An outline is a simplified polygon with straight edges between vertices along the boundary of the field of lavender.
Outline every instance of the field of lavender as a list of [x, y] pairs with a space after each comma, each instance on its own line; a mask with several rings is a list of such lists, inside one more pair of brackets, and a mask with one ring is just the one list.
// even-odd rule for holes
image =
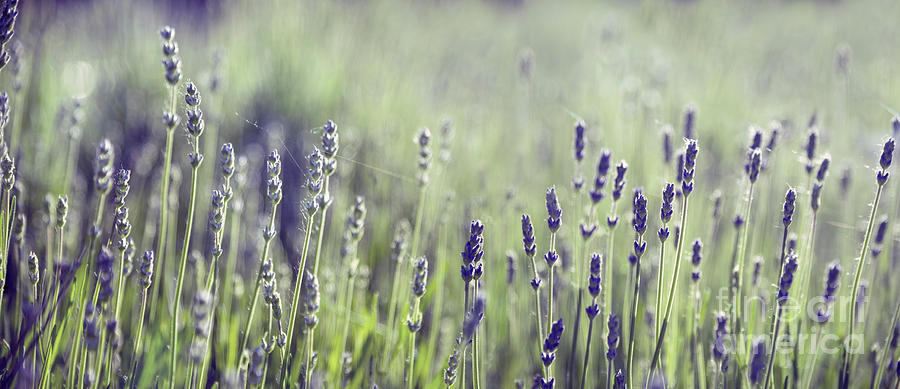
[[900, 188], [891, 165], [900, 119], [900, 57], [890, 49], [900, 43], [899, 5], [888, 0], [730, 3], [700, 0], [538, 2], [517, 0], [184, 2], [0, 0], [0, 387], [26, 388], [555, 388], [900, 388], [900, 288], [895, 270], [900, 263]]

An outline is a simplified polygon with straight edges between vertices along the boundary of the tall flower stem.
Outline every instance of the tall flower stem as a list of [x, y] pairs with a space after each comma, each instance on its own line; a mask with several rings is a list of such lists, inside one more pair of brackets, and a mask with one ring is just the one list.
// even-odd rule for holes
[[[480, 371], [481, 369], [480, 364], [479, 343], [478, 328], [476, 328], [473, 338], [473, 385], [475, 389], [481, 389]], [[475, 280], [473, 287], [473, 297], [477, 299], [478, 293], [478, 280]], [[418, 298], [416, 303], [418, 306]]]
[[782, 311], [782, 307], [779, 302], [778, 305], [773, 322], [773, 328], [771, 337], [772, 351], [768, 361], [766, 373], [763, 388], [768, 389], [772, 373], [777, 350], [775, 346], [780, 328], [781, 324]]
[[[245, 328], [244, 333], [239, 350], [245, 350], [248, 343], [252, 325], [258, 303], [258, 297], [262, 282], [262, 277], [263, 265], [268, 255], [270, 244], [272, 239], [268, 237], [264, 233], [264, 243], [257, 274], [257, 279], [255, 285], [251, 304], [250, 305], [250, 311]], [[274, 231], [276, 218], [276, 206], [273, 206], [267, 226], [268, 229]]]
[[281, 378], [282, 386], [286, 386], [287, 371], [291, 369], [293, 363], [294, 355], [292, 345], [292, 341], [296, 317], [298, 313], [297, 309], [300, 303], [300, 296], [302, 292], [302, 282], [305, 269], [315, 216], [315, 213], [308, 216], [303, 248], [300, 263], [294, 283], [294, 287], [287, 334], [287, 342], [285, 348], [288, 360], [283, 369]]
[[[173, 150], [175, 127], [174, 123], [166, 129], [166, 140], [163, 173], [161, 180], [160, 205], [160, 212], [158, 228], [156, 251], [161, 269], [165, 269], [165, 261], [167, 229], [169, 224], [168, 220], [169, 200], [168, 201], [169, 192], [171, 165]], [[176, 108], [176, 99], [177, 85], [170, 85], [171, 92], [169, 112], [174, 115]], [[156, 301], [163, 292], [164, 287], [160, 287], [152, 294], [150, 305], [155, 307]], [[166, 277], [160, 277], [159, 284], [161, 286], [165, 285], [164, 281]]]
[[[741, 334], [741, 324], [743, 320], [743, 308], [742, 304], [743, 298], [744, 269], [746, 252], [750, 228], [750, 221], [755, 183], [751, 181], [748, 192], [744, 213], [743, 229], [741, 238], [741, 242], [738, 250], [737, 265], [738, 280], [736, 290], [733, 294], [732, 307], [732, 323], [734, 327], [732, 333], [738, 336]], [[738, 344], [735, 348], [737, 353], [740, 353], [742, 344]], [[738, 363], [742, 362], [739, 355]]]
[[[460, 365], [460, 389], [465, 389], [466, 385], [466, 348], [466, 343], [463, 343], [462, 353], [462, 362]], [[464, 305], [463, 322], [465, 323], [466, 316], [469, 311], [469, 283], [465, 281], [464, 286]]]
[[[176, 283], [174, 307], [172, 320], [170, 324], [170, 381], [169, 388], [173, 389], [175, 386], [176, 375], [175, 377], [177, 349], [177, 330], [180, 313], [185, 271], [187, 266], [187, 259], [190, 246], [194, 215], [196, 208], [196, 193], [200, 162], [193, 165], [192, 173], [190, 193], [190, 199], [185, 229], [179, 269]], [[199, 139], [195, 139], [194, 146], [194, 151], [195, 155], [199, 155]]]
[[[410, 331], [409, 345], [408, 354], [408, 360], [409, 362], [407, 370], [406, 380], [407, 384], [407, 389], [412, 389], [414, 386], [414, 375], [415, 353], [415, 343], [416, 335], [417, 331]], [[414, 303], [412, 312], [414, 317], [418, 317], [419, 313], [420, 298], [416, 297]]]
[[[852, 290], [852, 298], [854, 299], [858, 296], [860, 283], [865, 263], [872, 232], [875, 220], [876, 213], [882, 194], [884, 188], [884, 184], [879, 184], [876, 193], [872, 206], [870, 215], [855, 275]], [[848, 340], [852, 341], [855, 331], [855, 325], [857, 314], [857, 304], [851, 302], [850, 313], [850, 321], [848, 335]], [[842, 372], [844, 382], [849, 382], [852, 355], [849, 351], [845, 349], [846, 357], [843, 363]]]
[[[542, 349], [541, 339], [545, 338], [541, 320], [540, 287], [533, 288], [535, 317], [535, 327], [538, 333], [538, 342], [537, 340], [538, 351], [537, 355], [540, 356]], [[529, 255], [529, 256], [533, 273], [533, 280], [539, 280], [539, 276], [536, 267], [536, 263], [534, 259], [534, 254]], [[546, 375], [546, 367], [544, 367], [544, 375]], [[543, 365], [539, 357], [538, 359], [540, 364]]]
[[[323, 191], [320, 197], [324, 200], [320, 203], [321, 213], [319, 228], [319, 233], [317, 241], [316, 250], [313, 267], [313, 275], [318, 277], [318, 268], [322, 252], [322, 248], [325, 232], [325, 227], [327, 212], [331, 202], [329, 187], [330, 175], [325, 175], [323, 186]], [[304, 379], [309, 383], [311, 371], [310, 363], [314, 347], [313, 343], [314, 341], [315, 327], [308, 330], [308, 338], [307, 336], [308, 348], [306, 358]]]
[[614, 252], [614, 239], [616, 226], [616, 222], [618, 218], [616, 214], [617, 200], [613, 200], [611, 203], [609, 217], [615, 222], [607, 222], [608, 231], [607, 236], [607, 251], [606, 260], [604, 268], [604, 285], [602, 290], [603, 296], [603, 305], [602, 310], [606, 313], [601, 315], [601, 317], [605, 317], [612, 313], [612, 285], [611, 281], [612, 275], [612, 263], [615, 257]]
[[[636, 337], [634, 332], [638, 308], [639, 306], [639, 297], [641, 274], [641, 259], [639, 254], [637, 260], [634, 266], [634, 285], [632, 299], [632, 303], [629, 327], [629, 341], [627, 367], [626, 370], [627, 384], [629, 388], [634, 388], [632, 377], [634, 354], [634, 349]], [[643, 244], [643, 238], [638, 234], [637, 246]]]
[[[665, 253], [666, 243], [664, 239], [661, 239], [658, 274], [657, 281], [657, 291], [655, 312], [657, 316], [661, 313], [662, 309], [663, 283], [663, 276], [665, 274]], [[656, 324], [655, 332], [657, 335], [660, 333], [661, 321], [659, 320], [655, 320]], [[662, 229], [668, 230], [668, 223], [663, 223]], [[683, 231], [679, 237], [683, 236]]]
[[[586, 382], [586, 374], [588, 367], [590, 359], [591, 340], [593, 327], [594, 323], [594, 317], [589, 317], [589, 325], [587, 335], [587, 340], [583, 362], [581, 377], [580, 384], [581, 382], [581, 389], [585, 388]], [[596, 301], [592, 302], [596, 304]]]
[[[546, 318], [546, 328], [548, 333], [552, 323], [553, 303], [554, 275], [555, 262], [549, 266], [548, 279], [548, 306]], [[556, 248], [556, 233], [551, 233], [550, 238], [550, 252], [554, 252]], [[552, 366], [546, 366], [546, 379], [552, 378]]]
[[671, 283], [666, 303], [666, 307], [658, 335], [652, 359], [651, 360], [651, 367], [648, 372], [648, 376], [652, 375], [657, 366], [672, 310], [673, 301], [677, 290], [678, 280], [683, 254], [683, 250], [684, 238], [687, 232], [686, 220], [689, 200], [689, 196], [684, 196], [681, 209], [681, 220], [680, 224], [681, 228], [676, 245], [676, 253], [674, 269], [672, 273]]

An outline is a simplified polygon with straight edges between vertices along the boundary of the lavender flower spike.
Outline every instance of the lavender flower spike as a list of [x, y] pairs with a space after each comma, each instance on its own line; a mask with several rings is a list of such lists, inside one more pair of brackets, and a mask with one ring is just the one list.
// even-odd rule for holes
[[562, 211], [561, 209], [555, 187], [551, 187], [547, 189], [546, 196], [546, 206], [548, 214], [548, 227], [552, 233], [556, 233], [559, 229], [561, 225], [561, 217]]

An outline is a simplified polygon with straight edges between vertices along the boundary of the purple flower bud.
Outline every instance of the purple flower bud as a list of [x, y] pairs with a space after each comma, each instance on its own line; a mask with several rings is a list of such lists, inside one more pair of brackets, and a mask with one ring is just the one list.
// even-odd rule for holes
[[546, 197], [546, 206], [548, 214], [548, 227], [552, 233], [557, 232], [561, 225], [561, 218], [562, 210], [561, 210], [557, 194], [554, 187], [547, 188]]
[[534, 229], [529, 215], [523, 213], [522, 218], [522, 224], [523, 242], [525, 253], [530, 257], [534, 257], [536, 249], [535, 240]]
[[756, 384], [759, 383], [763, 376], [767, 361], [766, 347], [764, 339], [758, 339], [753, 342], [749, 373], [749, 378], [752, 384]]
[[584, 121], [580, 120], [575, 124], [575, 135], [574, 154], [576, 161], [581, 161], [584, 157], [584, 153], [585, 143], [584, 136], [586, 125]]
[[789, 188], [785, 195], [785, 199], [783, 207], [783, 223], [786, 228], [791, 224], [793, 215], [795, 208], [795, 202], [797, 197], [797, 193], [793, 188]]
[[608, 330], [607, 339], [607, 351], [606, 355], [608, 360], [612, 361], [616, 357], [619, 340], [619, 335], [618, 331], [619, 323], [617, 316], [614, 314], [609, 314], [607, 325]]

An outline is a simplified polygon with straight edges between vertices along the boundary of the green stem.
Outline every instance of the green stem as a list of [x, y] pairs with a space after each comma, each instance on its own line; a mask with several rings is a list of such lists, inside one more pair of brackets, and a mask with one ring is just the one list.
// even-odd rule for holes
[[[316, 250], [313, 267], [313, 273], [317, 278], [319, 264], [322, 253], [322, 248], [325, 232], [325, 227], [327, 212], [331, 202], [329, 198], [329, 188], [330, 176], [326, 175], [324, 179], [322, 196], [326, 199], [322, 211], [319, 227], [319, 234], [317, 240]], [[315, 327], [308, 329], [308, 351], [306, 357], [304, 380], [309, 384], [311, 370], [310, 367], [310, 363], [313, 351]]]
[[[260, 258], [256, 281], [250, 307], [250, 311], [239, 351], [242, 352], [246, 349], [248, 343], [252, 325], [258, 303], [258, 298], [262, 282], [262, 274], [263, 266], [266, 260], [270, 246], [271, 239], [266, 236], [264, 231], [264, 242], [262, 254]], [[268, 230], [274, 230], [277, 205], [273, 204], [272, 211], [270, 215], [270, 219], [268, 225]]]
[[[732, 308], [732, 322], [734, 326], [733, 332], [736, 336], [740, 336], [743, 313], [742, 298], [743, 294], [744, 272], [746, 249], [750, 228], [750, 220], [754, 189], [755, 183], [751, 181], [748, 192], [744, 215], [743, 230], [738, 254], [737, 263], [738, 280], [736, 291], [733, 295]], [[740, 357], [742, 341], [735, 345], [735, 350], [738, 355], [738, 361], [739, 365], [747, 363]]]
[[[657, 285], [656, 308], [655, 312], [657, 317], [658, 317], [662, 310], [663, 280], [665, 272], [665, 250], [666, 244], [665, 239], [660, 239], [660, 249], [659, 264], [657, 280]], [[656, 326], [656, 334], [660, 334], [661, 320], [655, 320]], [[663, 223], [662, 228], [668, 230], [668, 223]], [[680, 237], [684, 233], [679, 233]]]
[[772, 348], [771, 355], [770, 355], [767, 366], [766, 374], [763, 387], [764, 389], [768, 389], [770, 381], [777, 350], [776, 349], [776, 343], [778, 335], [780, 329], [782, 312], [781, 302], [776, 302], [778, 305], [773, 324], [772, 341], [771, 340]]
[[[118, 321], [121, 304], [123, 288], [124, 274], [125, 250], [120, 250], [120, 263], [116, 293], [115, 309], [114, 314], [114, 319]], [[107, 364], [106, 381], [106, 387], [110, 387], [111, 377], [113, 373], [111, 360], [112, 350], [112, 342], [110, 342], [110, 346], [107, 352], [106, 360]]]
[[[634, 278], [634, 286], [632, 300], [632, 305], [629, 328], [629, 339], [628, 356], [626, 372], [627, 384], [628, 388], [634, 388], [632, 376], [634, 355], [635, 338], [635, 325], [639, 303], [639, 295], [641, 275], [641, 255], [637, 255], [637, 260], [635, 265]], [[642, 244], [643, 239], [641, 235], [638, 235], [638, 245]]]
[[315, 213], [308, 217], [303, 248], [300, 263], [294, 283], [294, 290], [293, 294], [287, 334], [288, 335], [285, 349], [289, 358], [288, 363], [282, 370], [281, 384], [284, 388], [288, 374], [285, 372], [290, 369], [293, 362], [293, 356], [292, 341], [296, 317], [298, 313], [297, 309], [300, 303], [300, 296], [302, 292], [302, 282], [308, 255], [308, 251], [310, 244]]
[[[464, 340], [462, 351], [462, 361], [460, 365], [461, 372], [460, 377], [460, 389], [465, 389], [466, 385], [466, 350], [467, 348], [466, 343]], [[463, 322], [465, 322], [465, 318], [469, 311], [469, 284], [467, 281], [464, 285], [464, 305]]]
[[[409, 364], [407, 371], [407, 375], [406, 379], [407, 383], [407, 389], [412, 389], [414, 386], [414, 371], [415, 351], [415, 347], [416, 331], [410, 331], [410, 340], [408, 356]], [[412, 319], [417, 321], [419, 313], [420, 297], [415, 297]], [[476, 367], [477, 370], [477, 364]]]
[[[169, 388], [173, 389], [175, 386], [176, 375], [175, 374], [176, 368], [177, 342], [177, 326], [180, 314], [181, 304], [181, 299], [183, 290], [184, 276], [186, 269], [188, 253], [190, 246], [191, 236], [196, 203], [196, 190], [199, 172], [199, 163], [193, 167], [191, 182], [190, 199], [181, 255], [181, 260], [176, 285], [173, 315], [170, 327], [170, 375]], [[195, 155], [199, 155], [199, 139], [194, 138], [194, 149]]]
[[[540, 289], [539, 288], [533, 288], [534, 294], [535, 323], [538, 334], [537, 341], [538, 351], [537, 355], [539, 365], [543, 368], [543, 372], [546, 377], [547, 374], [546, 368], [540, 358], [542, 350], [542, 341], [544, 337], [544, 332], [542, 326], [541, 318]], [[536, 263], [534, 259], [534, 255], [529, 255], [533, 272], [533, 279], [537, 280], [539, 276], [536, 267]]]
[[[584, 389], [586, 384], [586, 374], [589, 363], [590, 358], [590, 354], [592, 331], [594, 322], [594, 318], [589, 318], [589, 326], [587, 336], [587, 340], [583, 365], [581, 377], [581, 388]], [[593, 300], [594, 305], [596, 302], [596, 297]]]
[[[475, 389], [481, 389], [480, 372], [481, 369], [480, 364], [479, 341], [479, 337], [478, 333], [480, 328], [476, 327], [475, 332], [473, 336], [473, 383]], [[473, 284], [473, 298], [476, 299], [478, 298], [478, 280], [475, 280]]]
[[[856, 314], [857, 304], [854, 302], [858, 295], [860, 282], [865, 263], [876, 213], [884, 187], [884, 185], [878, 185], [878, 187], [872, 207], [863, 244], [861, 251], [852, 289], [851, 302], [850, 322], [849, 327], [847, 347], [849, 348], [849, 341], [852, 341], [854, 334], [856, 318]], [[843, 368], [845, 378], [845, 382], [849, 382], [852, 355], [848, 349]]]
[[134, 351], [131, 360], [131, 376], [128, 378], [131, 379], [131, 386], [132, 388], [136, 387], [138, 381], [136, 375], [138, 359], [140, 359], [141, 353], [141, 338], [144, 333], [144, 315], [147, 311], [147, 289], [142, 288], [141, 297], [141, 313], [138, 317], [138, 336], [134, 343]]
[[[156, 251], [158, 267], [163, 273], [166, 268], [164, 259], [166, 252], [166, 246], [168, 222], [168, 200], [170, 179], [175, 127], [167, 127], [166, 134], [166, 139], [163, 174], [162, 178], [160, 198], [160, 212]], [[174, 115], [176, 108], [176, 87], [172, 84], [170, 98], [170, 112]], [[160, 294], [163, 292], [164, 287], [158, 287], [152, 296], [150, 302], [151, 306], [155, 306]], [[160, 286], [164, 285], [164, 280], [168, 277], [158, 277]]]
[[667, 300], [665, 314], [662, 321], [651, 363], [651, 367], [647, 374], [649, 378], [657, 366], [665, 336], [666, 331], [672, 310], [673, 301], [677, 290], [678, 278], [682, 261], [684, 239], [687, 234], [686, 221], [688, 206], [689, 196], [685, 196], [682, 202], [680, 231], [676, 246], [676, 251], [675, 266], [672, 275], [671, 283]]

